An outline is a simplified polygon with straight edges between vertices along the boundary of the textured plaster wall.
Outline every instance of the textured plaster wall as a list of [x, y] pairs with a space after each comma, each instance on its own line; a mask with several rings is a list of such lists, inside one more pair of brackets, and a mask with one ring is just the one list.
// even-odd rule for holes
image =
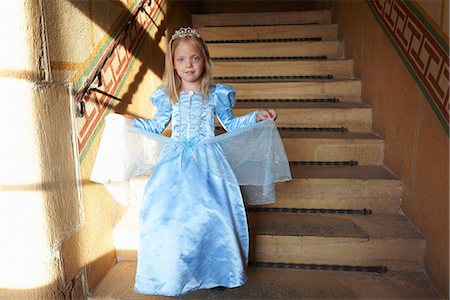
[[[0, 3], [0, 30], [7, 47], [1, 47], [0, 66], [0, 88], [2, 105], [5, 109], [4, 115], [0, 120], [0, 138], [2, 145], [0, 152], [0, 244], [0, 299], [55, 299], [64, 297], [66, 282], [61, 270], [62, 262], [60, 248], [62, 240], [77, 230], [82, 219], [77, 181], [76, 155], [74, 149], [73, 110], [71, 103], [71, 85], [66, 83], [56, 84], [50, 82], [51, 76], [48, 65], [47, 39], [42, 5], [41, 1], [4, 1]], [[81, 296], [83, 292], [81, 287], [72, 293], [75, 297]]]
[[[91, 171], [102, 130], [102, 121], [89, 134], [93, 137], [86, 149], [84, 158], [79, 157], [75, 114], [73, 96], [113, 42], [118, 30], [129, 16], [129, 10], [140, 1], [74, 1], [1, 1], [0, 30], [9, 47], [0, 48], [0, 89], [6, 113], [0, 120], [2, 145], [0, 159], [0, 212], [1, 244], [9, 247], [0, 247], [0, 299], [84, 299], [115, 263], [113, 228], [125, 209], [114, 201], [102, 186], [89, 181]], [[177, 3], [161, 1], [162, 5], [155, 20], [157, 24], [138, 41], [126, 65], [126, 70], [117, 80], [121, 83], [115, 95], [122, 99], [111, 106], [113, 110], [132, 116], [149, 117], [155, 112], [147, 97], [160, 84], [164, 66], [164, 57], [167, 40], [175, 27], [190, 25], [190, 2]]]
[[[333, 19], [339, 24], [339, 36], [345, 40], [346, 56], [355, 58], [355, 74], [362, 79], [363, 101], [370, 104], [373, 108], [374, 119], [373, 130], [383, 136], [386, 142], [385, 151], [385, 164], [400, 176], [403, 182], [402, 208], [407, 217], [424, 233], [427, 243], [425, 262], [427, 272], [435, 286], [443, 296], [448, 296], [449, 236], [449, 176], [448, 172], [449, 160], [448, 136], [439, 121], [427, 100], [374, 17], [366, 1], [332, 1]], [[424, 16], [433, 20], [441, 32], [448, 32], [448, 1], [426, 0], [420, 2]]]
[[[167, 41], [175, 27], [190, 25], [190, 1], [158, 1], [160, 5], [153, 16], [157, 26], [152, 24], [149, 31], [144, 34], [140, 40], [133, 42], [138, 48], [115, 52], [107, 64], [103, 85], [100, 89], [120, 99], [111, 103], [107, 110], [101, 110], [101, 118], [98, 123], [88, 120], [94, 115], [90, 110], [84, 119], [76, 119], [78, 135], [82, 125], [91, 122], [96, 126], [86, 127], [88, 131], [81, 134], [90, 137], [88, 143], [83, 145], [83, 150], [80, 154], [80, 178], [84, 217], [82, 227], [62, 244], [62, 268], [66, 281], [75, 281], [84, 273], [86, 288], [91, 292], [116, 261], [113, 235], [114, 227], [127, 208], [116, 203], [102, 185], [94, 183], [89, 180], [104, 126], [103, 119], [110, 110], [133, 117], [149, 118], [154, 114], [154, 110], [148, 98], [152, 91], [160, 85], [164, 67], [164, 58]], [[49, 42], [50, 64], [54, 80], [74, 82], [75, 93], [92, 73], [115, 41], [120, 28], [129, 17], [139, 1], [95, 1], [91, 0], [81, 1], [63, 0], [65, 1], [49, 1], [45, 6], [47, 17], [55, 20], [49, 28]], [[114, 86], [119, 86], [115, 92], [110, 92], [110, 82], [114, 82]], [[136, 36], [137, 26], [130, 30], [132, 37]], [[125, 63], [124, 56], [131, 54]], [[87, 101], [96, 101], [93, 97]], [[115, 74], [111, 77], [111, 71]]]

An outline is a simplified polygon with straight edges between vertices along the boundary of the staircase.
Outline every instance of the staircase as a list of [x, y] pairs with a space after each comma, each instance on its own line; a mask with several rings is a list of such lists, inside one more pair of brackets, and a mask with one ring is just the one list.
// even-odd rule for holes
[[[215, 294], [210, 291], [200, 291], [184, 297], [190, 299], [231, 299], [370, 298], [386, 299], [439, 298], [423, 272], [425, 240], [401, 213], [401, 180], [383, 164], [384, 143], [382, 138], [372, 131], [372, 109], [361, 100], [361, 81], [353, 76], [353, 60], [344, 58], [344, 43], [337, 39], [337, 24], [331, 24], [331, 11], [307, 11], [302, 12], [193, 15], [193, 23], [207, 43], [214, 61], [216, 81], [232, 85], [237, 91], [238, 102], [234, 114], [240, 115], [259, 108], [276, 108], [279, 115], [277, 122], [291, 165], [293, 181], [277, 184], [277, 202], [269, 206], [248, 208], [251, 239], [251, 261], [248, 273], [250, 282], [243, 287]], [[92, 299], [159, 299], [164, 297], [136, 295], [132, 293], [135, 269], [138, 211], [132, 207], [119, 224], [116, 231], [118, 263], [100, 284]]]

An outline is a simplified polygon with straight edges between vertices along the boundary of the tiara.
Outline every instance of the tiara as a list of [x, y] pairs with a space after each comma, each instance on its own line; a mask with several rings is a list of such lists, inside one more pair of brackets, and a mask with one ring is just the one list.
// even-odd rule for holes
[[179, 38], [186, 37], [195, 37], [200, 38], [200, 34], [196, 31], [196, 29], [189, 27], [181, 27], [181, 28], [175, 31], [175, 32], [172, 36], [172, 40]]

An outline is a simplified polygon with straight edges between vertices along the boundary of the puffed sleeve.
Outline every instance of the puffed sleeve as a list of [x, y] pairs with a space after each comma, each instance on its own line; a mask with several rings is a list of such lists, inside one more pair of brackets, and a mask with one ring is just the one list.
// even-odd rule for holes
[[239, 117], [234, 117], [232, 110], [236, 103], [236, 99], [235, 97], [236, 93], [234, 89], [230, 86], [221, 84], [217, 84], [212, 88], [212, 92], [215, 97], [215, 112], [219, 121], [225, 130], [229, 132], [240, 129], [249, 125], [256, 123], [258, 111], [255, 111]]
[[151, 97], [150, 97], [153, 104], [156, 108], [156, 112], [153, 118], [148, 120], [144, 119], [136, 118], [133, 119], [133, 126], [137, 128], [159, 134], [162, 133], [169, 123], [171, 118], [172, 106], [170, 102], [169, 98], [162, 88], [160, 87], [152, 93]]

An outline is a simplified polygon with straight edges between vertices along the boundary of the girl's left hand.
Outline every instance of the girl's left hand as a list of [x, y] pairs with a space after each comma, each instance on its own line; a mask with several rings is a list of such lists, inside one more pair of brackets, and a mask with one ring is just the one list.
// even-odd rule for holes
[[273, 109], [268, 109], [266, 110], [262, 109], [264, 110], [259, 110], [256, 121], [260, 121], [269, 119], [270, 120], [275, 121], [277, 117], [277, 112]]

